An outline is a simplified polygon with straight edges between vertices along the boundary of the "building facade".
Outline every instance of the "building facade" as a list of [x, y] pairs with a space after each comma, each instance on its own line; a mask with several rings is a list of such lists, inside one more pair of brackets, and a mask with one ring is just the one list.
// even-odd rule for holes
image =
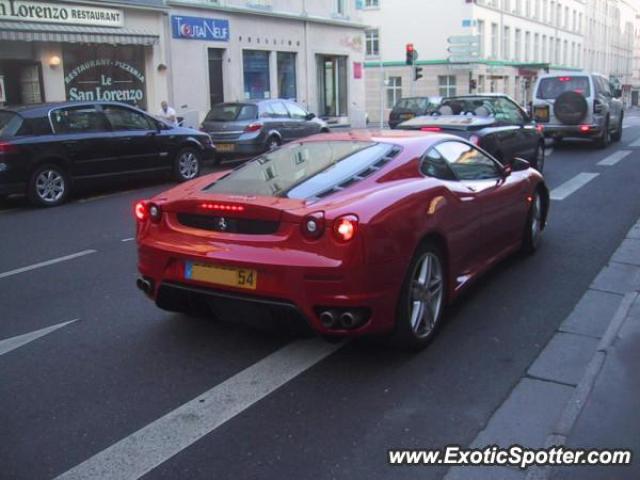
[[296, 100], [311, 111], [335, 124], [363, 126], [365, 117], [363, 36], [364, 26], [358, 19], [354, 2], [343, 0], [165, 0], [104, 1], [76, 0], [59, 2], [32, 0], [0, 0], [0, 104], [18, 104], [68, 100], [115, 100], [134, 104], [153, 113], [157, 111], [162, 100], [168, 100], [190, 126], [197, 126], [215, 102], [282, 97]]
[[[363, 18], [368, 27], [365, 33], [365, 64], [367, 76], [367, 111], [371, 121], [376, 122], [388, 118], [389, 110], [399, 98], [415, 95], [442, 96], [475, 92], [505, 92], [524, 105], [530, 100], [532, 86], [538, 74], [547, 71], [576, 71], [591, 69], [620, 80], [622, 84], [630, 84], [633, 52], [633, 12], [637, 12], [635, 0], [432, 0], [425, 2], [418, 0], [363, 0]], [[479, 40], [478, 56], [470, 59], [458, 54], [449, 39], [458, 36], [476, 36]], [[424, 77], [414, 82], [412, 67], [405, 65], [405, 45], [411, 42], [420, 55], [416, 63]], [[597, 27], [599, 35], [593, 34]]]

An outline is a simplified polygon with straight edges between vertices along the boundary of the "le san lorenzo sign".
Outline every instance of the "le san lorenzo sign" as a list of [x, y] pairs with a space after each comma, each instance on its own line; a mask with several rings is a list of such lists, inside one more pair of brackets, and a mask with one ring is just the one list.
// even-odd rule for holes
[[0, 20], [8, 20], [38, 22], [99, 26], [104, 27], [122, 27], [124, 23], [124, 15], [121, 9], [69, 4], [61, 2], [45, 2], [25, 0], [0, 0]]

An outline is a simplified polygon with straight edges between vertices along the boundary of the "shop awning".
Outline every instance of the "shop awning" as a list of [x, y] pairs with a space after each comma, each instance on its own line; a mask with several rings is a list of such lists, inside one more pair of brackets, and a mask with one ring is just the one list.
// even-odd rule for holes
[[12, 22], [0, 21], [0, 40], [50, 42], [75, 43], [99, 43], [129, 45], [154, 45], [159, 43], [159, 36], [151, 32], [130, 29], [59, 25], [25, 22]]

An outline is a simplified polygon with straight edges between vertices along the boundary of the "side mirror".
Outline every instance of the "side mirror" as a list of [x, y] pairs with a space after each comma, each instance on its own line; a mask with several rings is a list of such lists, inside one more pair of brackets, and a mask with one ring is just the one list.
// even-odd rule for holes
[[317, 117], [316, 116], [314, 113], [307, 113], [306, 117], [304, 118], [308, 121], [313, 119]]

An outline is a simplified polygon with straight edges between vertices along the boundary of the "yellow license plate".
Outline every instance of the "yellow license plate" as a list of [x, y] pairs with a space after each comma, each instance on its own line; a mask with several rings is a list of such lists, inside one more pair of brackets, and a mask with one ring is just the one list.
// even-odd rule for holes
[[534, 116], [535, 120], [547, 122], [549, 119], [549, 111], [548, 107], [537, 107], [535, 108], [534, 109]]
[[257, 271], [250, 269], [244, 269], [229, 267], [225, 267], [189, 262], [185, 262], [185, 278], [187, 279], [205, 282], [213, 284], [255, 290], [257, 283]]
[[234, 144], [230, 144], [220, 143], [221, 144], [216, 144], [216, 147], [217, 151], [222, 152], [232, 152], [236, 149]]

